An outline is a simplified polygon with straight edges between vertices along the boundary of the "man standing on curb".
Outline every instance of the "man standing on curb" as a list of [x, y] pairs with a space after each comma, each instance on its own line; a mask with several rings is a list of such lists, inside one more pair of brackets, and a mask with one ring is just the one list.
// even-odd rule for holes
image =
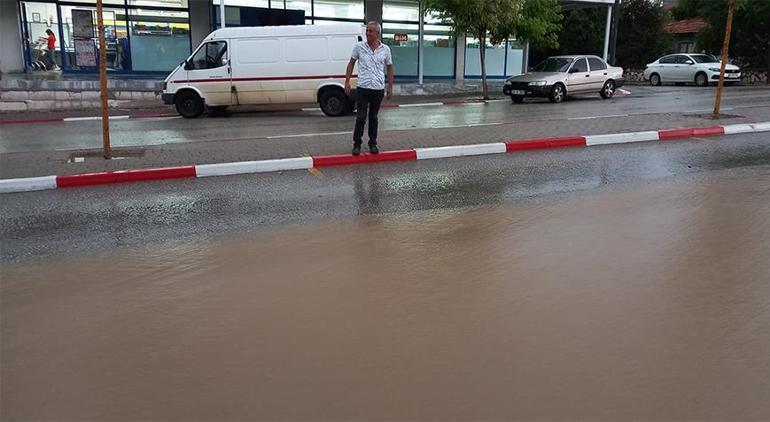
[[[368, 112], [368, 123], [369, 149], [371, 154], [377, 154], [379, 150], [377, 144], [378, 114], [384, 95], [388, 99], [392, 98], [393, 76], [393, 68], [390, 48], [380, 42], [381, 26], [378, 22], [369, 22], [366, 27], [366, 40], [355, 44], [346, 72], [345, 85], [345, 92], [349, 95], [351, 90], [350, 80], [356, 61], [359, 61], [357, 95], [356, 101], [357, 115], [353, 139], [354, 144], [352, 153], [355, 157], [360, 154], [363, 132]], [[387, 90], [385, 93], [385, 71], [387, 67]]]

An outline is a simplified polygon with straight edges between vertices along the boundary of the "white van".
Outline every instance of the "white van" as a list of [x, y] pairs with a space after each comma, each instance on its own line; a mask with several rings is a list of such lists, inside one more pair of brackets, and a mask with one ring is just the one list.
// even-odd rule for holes
[[[229, 106], [318, 102], [323, 112], [331, 117], [351, 113], [355, 101], [344, 93], [345, 70], [355, 44], [364, 38], [364, 26], [356, 24], [337, 24], [327, 26], [312, 25], [226, 28], [217, 30], [208, 35], [192, 55], [169, 74], [163, 82], [162, 100], [167, 104], [174, 104], [179, 114], [188, 118], [199, 117], [206, 107], [211, 111], [221, 111]], [[357, 81], [355, 73], [351, 79], [351, 86], [355, 87]]]

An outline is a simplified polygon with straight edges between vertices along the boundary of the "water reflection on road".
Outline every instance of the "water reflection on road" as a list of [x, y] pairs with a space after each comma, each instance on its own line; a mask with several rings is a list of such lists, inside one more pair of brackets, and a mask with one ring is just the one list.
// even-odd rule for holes
[[[239, 238], [189, 244], [173, 243], [4, 267], [2, 290], [2, 418], [115, 420], [396, 419], [624, 419], [770, 419], [770, 213], [770, 172], [748, 178], [723, 172], [708, 176], [501, 206], [382, 215], [265, 229]], [[379, 186], [362, 180], [354, 186], [362, 215], [379, 208]]]

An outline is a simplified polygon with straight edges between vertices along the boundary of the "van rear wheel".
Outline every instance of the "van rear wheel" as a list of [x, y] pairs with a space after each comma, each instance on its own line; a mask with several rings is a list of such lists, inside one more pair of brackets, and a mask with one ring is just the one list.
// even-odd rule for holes
[[322, 111], [328, 116], [336, 117], [350, 113], [352, 109], [351, 103], [349, 99], [342, 90], [332, 89], [326, 89], [320, 96], [320, 106]]
[[197, 93], [190, 91], [183, 91], [175, 95], [175, 106], [178, 113], [185, 118], [194, 118], [199, 116], [203, 113], [204, 109], [203, 101], [198, 95]]

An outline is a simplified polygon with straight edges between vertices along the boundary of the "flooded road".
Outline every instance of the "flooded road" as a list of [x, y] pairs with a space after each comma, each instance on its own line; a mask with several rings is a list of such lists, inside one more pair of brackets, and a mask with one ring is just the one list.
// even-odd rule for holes
[[770, 168], [764, 166], [752, 171], [715, 171], [707, 174], [612, 186], [608, 189], [524, 200], [509, 204], [373, 215], [263, 228], [243, 236], [119, 249], [107, 252], [4, 265], [2, 273], [2, 419], [71, 420], [494, 420], [507, 419], [590, 420], [770, 420], [770, 204]]

